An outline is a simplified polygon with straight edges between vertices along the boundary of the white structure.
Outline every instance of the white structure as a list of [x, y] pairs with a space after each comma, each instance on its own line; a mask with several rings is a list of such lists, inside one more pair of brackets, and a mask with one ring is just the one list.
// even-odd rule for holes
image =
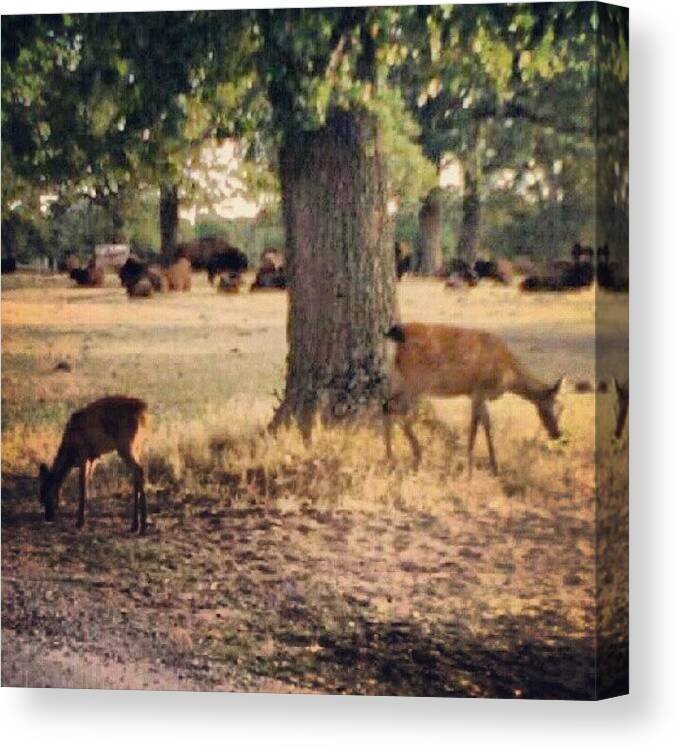
[[126, 261], [130, 255], [130, 247], [126, 244], [100, 244], [95, 246], [94, 251], [96, 268], [111, 269], [119, 269]]

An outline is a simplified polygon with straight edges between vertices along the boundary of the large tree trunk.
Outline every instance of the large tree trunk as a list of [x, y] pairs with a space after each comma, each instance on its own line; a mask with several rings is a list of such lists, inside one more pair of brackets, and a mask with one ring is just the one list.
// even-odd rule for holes
[[433, 275], [439, 272], [443, 265], [441, 239], [442, 226], [441, 221], [440, 188], [434, 188], [428, 194], [423, 202], [419, 212], [420, 244], [419, 260], [417, 265], [419, 273], [423, 275]]
[[273, 426], [295, 420], [308, 438], [316, 413], [326, 423], [352, 417], [377, 404], [381, 407], [386, 392], [385, 333], [393, 322], [395, 287], [393, 245], [386, 208], [383, 171], [375, 118], [362, 111], [331, 111], [325, 126], [317, 131], [288, 137], [281, 147], [280, 158], [283, 215], [286, 233], [286, 260], [289, 276], [288, 356], [285, 395], [273, 421]]
[[165, 262], [173, 262], [175, 254], [178, 236], [179, 218], [179, 206], [178, 189], [176, 185], [167, 183], [160, 186], [160, 222], [161, 244], [161, 253]]
[[456, 251], [456, 257], [467, 262], [472, 265], [476, 258], [479, 232], [480, 214], [480, 200], [478, 190], [478, 179], [475, 156], [472, 152], [463, 168], [464, 185], [462, 203], [462, 215], [460, 231]]

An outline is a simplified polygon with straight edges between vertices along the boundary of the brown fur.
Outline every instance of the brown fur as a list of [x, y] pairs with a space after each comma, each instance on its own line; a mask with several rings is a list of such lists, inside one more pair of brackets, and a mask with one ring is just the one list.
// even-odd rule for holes
[[560, 436], [554, 405], [562, 379], [553, 386], [548, 386], [529, 373], [500, 338], [490, 333], [451, 326], [412, 323], [393, 326], [387, 336], [397, 343], [391, 373], [389, 398], [384, 406], [386, 451], [390, 460], [391, 454], [392, 415], [403, 416], [403, 428], [411, 446], [417, 467], [421, 458], [421, 447], [412, 429], [414, 407], [422, 395], [447, 398], [464, 395], [471, 398], [472, 408], [468, 447], [469, 475], [472, 470], [472, 456], [478, 424], [482, 422], [486, 435], [491, 467], [497, 471], [489, 414], [486, 404], [507, 392], [516, 394], [534, 403], [542, 422], [553, 439]]
[[267, 271], [279, 271], [285, 268], [285, 259], [283, 254], [275, 248], [269, 247], [262, 252], [260, 262], [260, 269]]
[[168, 287], [170, 291], [189, 291], [191, 288], [191, 265], [189, 260], [184, 257], [180, 257], [173, 264], [162, 272], [167, 281]]
[[104, 454], [116, 451], [130, 469], [134, 478], [134, 511], [131, 530], [145, 533], [147, 512], [144, 485], [144, 473], [139, 460], [140, 452], [150, 420], [146, 403], [138, 398], [122, 396], [108, 396], [99, 399], [72, 414], [65, 428], [59, 448], [51, 469], [44, 464], [39, 467], [40, 498], [45, 508], [46, 520], [53, 520], [58, 506], [59, 490], [70, 470], [77, 466], [80, 474], [80, 498], [77, 521], [77, 528], [84, 526], [84, 515], [87, 496], [87, 481], [91, 473], [94, 461]]

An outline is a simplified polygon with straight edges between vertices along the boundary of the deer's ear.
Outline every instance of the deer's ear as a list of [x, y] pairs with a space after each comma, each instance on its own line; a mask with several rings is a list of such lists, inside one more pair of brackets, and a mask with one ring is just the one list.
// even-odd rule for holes
[[564, 380], [564, 376], [561, 376], [557, 381], [548, 391], [548, 396], [555, 397], [560, 391]]
[[620, 384], [616, 377], [613, 379], [614, 381], [615, 388], [618, 398], [622, 398], [625, 394], [625, 390], [624, 386]]

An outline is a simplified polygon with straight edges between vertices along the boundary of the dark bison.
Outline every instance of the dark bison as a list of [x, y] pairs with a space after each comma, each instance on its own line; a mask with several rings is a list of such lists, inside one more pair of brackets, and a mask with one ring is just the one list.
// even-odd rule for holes
[[487, 260], [476, 260], [473, 266], [473, 270], [479, 279], [489, 279], [502, 284], [509, 284], [513, 276], [513, 271], [510, 262], [505, 259], [500, 259], [499, 261]]
[[395, 263], [396, 277], [400, 281], [404, 274], [410, 272], [412, 269], [412, 255], [410, 242], [406, 241], [396, 241], [394, 249], [395, 251]]
[[206, 269], [209, 261], [212, 256], [218, 253], [227, 251], [232, 249], [232, 245], [225, 239], [220, 237], [203, 237], [184, 243], [177, 245], [177, 257], [185, 257], [190, 261], [191, 265], [194, 270], [201, 270]]
[[149, 296], [155, 291], [165, 291], [167, 288], [167, 281], [161, 268], [156, 265], [150, 265], [141, 261], [135, 257], [130, 257], [121, 267], [118, 273], [122, 285], [130, 296]]
[[242, 285], [242, 277], [239, 273], [231, 271], [232, 272], [225, 273], [220, 276], [217, 291], [220, 293], [230, 294], [239, 293]]
[[9, 255], [11, 256], [2, 257], [1, 262], [1, 274], [7, 274], [16, 272], [17, 267], [16, 260], [13, 256]]
[[593, 263], [593, 250], [589, 247], [581, 246], [577, 241], [571, 250], [572, 260], [559, 260], [551, 262], [544, 272], [526, 277], [521, 284], [520, 288], [524, 291], [567, 291], [585, 288], [591, 285], [595, 275]]
[[263, 250], [260, 260], [260, 266], [258, 270], [254, 281], [250, 288], [250, 291], [285, 289], [287, 288], [287, 278], [285, 268], [285, 259], [283, 254], [275, 248], [270, 247]]
[[250, 289], [253, 292], [267, 289], [272, 290], [287, 288], [287, 277], [284, 269], [278, 270], [269, 270], [260, 268]]
[[137, 258], [133, 256], [130, 256], [119, 270], [118, 275], [121, 281], [121, 285], [128, 289], [136, 283], [147, 270], [147, 264], [141, 261]]
[[593, 282], [595, 274], [593, 262], [593, 248], [586, 246], [582, 246], [577, 242], [573, 247], [571, 252], [572, 256], [572, 261], [563, 273], [563, 280], [566, 287], [572, 289], [589, 287]]
[[209, 284], [213, 283], [215, 277], [225, 272], [232, 272], [241, 273], [247, 270], [249, 265], [247, 256], [238, 248], [230, 247], [229, 249], [215, 253], [210, 257], [207, 263], [207, 269]]
[[468, 286], [472, 287], [477, 285], [478, 281], [478, 275], [468, 262], [458, 258], [448, 261], [445, 266], [446, 286], [450, 288], [459, 288], [464, 286]]
[[599, 287], [607, 290], [621, 292], [628, 291], [629, 287], [629, 283], [628, 272], [624, 270], [618, 261], [610, 260], [610, 253], [609, 246], [606, 244], [598, 249], [598, 256], [596, 268], [596, 276]]
[[78, 286], [93, 287], [103, 287], [105, 278], [104, 270], [100, 268], [96, 268], [94, 264], [92, 262], [85, 268], [75, 268], [71, 270], [69, 275], [71, 279], [75, 281]]

